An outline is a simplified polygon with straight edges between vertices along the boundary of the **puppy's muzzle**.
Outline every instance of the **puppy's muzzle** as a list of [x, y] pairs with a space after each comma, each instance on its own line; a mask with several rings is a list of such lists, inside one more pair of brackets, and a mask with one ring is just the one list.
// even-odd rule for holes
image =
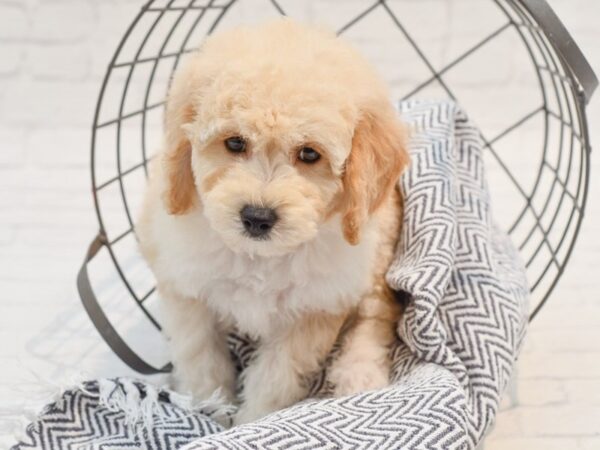
[[256, 207], [251, 205], [245, 205], [240, 212], [241, 220], [247, 233], [252, 237], [257, 238], [266, 238], [278, 219], [277, 215], [273, 209], [269, 208]]

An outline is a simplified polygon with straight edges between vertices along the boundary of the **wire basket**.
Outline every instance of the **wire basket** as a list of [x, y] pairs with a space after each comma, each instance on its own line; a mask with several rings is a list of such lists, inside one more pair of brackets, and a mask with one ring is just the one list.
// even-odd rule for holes
[[[496, 218], [512, 237], [524, 260], [531, 289], [533, 318], [545, 303], [567, 265], [583, 217], [588, 189], [590, 148], [585, 108], [597, 84], [597, 78], [564, 27], [544, 0], [443, 0], [423, 2], [404, 0], [297, 1], [293, 0], [153, 0], [144, 5], [122, 39], [110, 63], [98, 99], [92, 132], [91, 163], [92, 187], [100, 231], [92, 243], [78, 277], [79, 292], [88, 313], [105, 340], [120, 358], [138, 372], [151, 373], [170, 370], [170, 365], [149, 364], [134, 348], [149, 347], [147, 331], [138, 333], [138, 344], [132, 343], [141, 312], [155, 333], [159, 328], [153, 278], [137, 252], [134, 225], [144, 187], [148, 161], [161, 142], [164, 99], [172, 73], [205, 36], [218, 29], [285, 14], [303, 21], [324, 23], [355, 44], [381, 70], [397, 100], [419, 97], [452, 99], [460, 104], [479, 125], [486, 150], [486, 167]], [[88, 265], [101, 252], [107, 261], [95, 286], [90, 281]], [[116, 310], [117, 320], [109, 319], [111, 308]], [[112, 304], [102, 303], [101, 292]], [[123, 281], [115, 287], [115, 276]]]

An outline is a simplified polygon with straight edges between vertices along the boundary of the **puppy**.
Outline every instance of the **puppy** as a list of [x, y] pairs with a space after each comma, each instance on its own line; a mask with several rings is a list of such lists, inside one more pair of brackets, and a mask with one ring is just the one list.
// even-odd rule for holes
[[153, 167], [137, 232], [141, 249], [155, 276], [165, 312], [164, 329], [169, 338], [178, 388], [202, 399], [217, 389], [234, 401], [237, 375], [225, 339], [233, 331], [251, 336], [259, 342], [256, 355], [242, 376], [243, 388], [236, 423], [244, 423], [299, 401], [307, 395], [307, 378], [319, 371], [346, 322], [342, 353], [328, 373], [338, 396], [388, 385], [389, 372], [388, 349], [394, 338], [394, 326], [400, 312], [383, 277], [393, 254], [401, 222], [401, 200], [396, 187], [399, 175], [408, 162], [404, 131], [381, 80], [360, 53], [332, 34], [283, 19], [257, 28], [242, 28], [211, 36], [173, 77], [166, 108], [164, 146]]

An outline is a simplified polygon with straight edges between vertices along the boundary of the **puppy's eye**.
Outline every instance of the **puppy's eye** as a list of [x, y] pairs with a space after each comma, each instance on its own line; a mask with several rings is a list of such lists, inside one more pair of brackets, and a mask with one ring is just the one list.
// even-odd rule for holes
[[238, 136], [234, 136], [226, 139], [224, 143], [226, 147], [230, 152], [237, 153], [243, 153], [246, 149], [246, 143], [244, 139]]
[[310, 147], [304, 147], [299, 151], [298, 155], [298, 159], [305, 163], [310, 164], [317, 162], [320, 158], [321, 156], [317, 151]]

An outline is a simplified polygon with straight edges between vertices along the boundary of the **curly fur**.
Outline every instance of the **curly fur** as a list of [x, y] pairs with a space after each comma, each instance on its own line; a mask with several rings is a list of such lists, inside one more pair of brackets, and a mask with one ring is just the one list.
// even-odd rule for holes
[[[386, 87], [361, 54], [332, 34], [284, 19], [255, 28], [242, 28], [209, 37], [202, 46], [175, 75], [168, 97], [163, 150], [154, 166], [137, 230], [141, 248], [155, 275], [165, 311], [165, 331], [169, 337], [179, 388], [202, 398], [219, 388], [233, 401], [235, 393], [235, 373], [224, 338], [233, 329], [259, 339], [260, 343], [256, 358], [243, 375], [244, 386], [237, 423], [249, 421], [302, 399], [306, 394], [305, 377], [318, 370], [346, 322], [353, 317], [353, 326], [344, 337], [344, 352], [330, 372], [339, 395], [386, 385], [388, 375], [387, 348], [393, 338], [393, 324], [399, 313], [383, 278], [399, 233], [401, 206], [395, 183], [408, 161], [404, 130], [389, 102]], [[238, 214], [246, 203], [275, 209], [279, 218], [267, 240], [256, 240], [246, 235]], [[248, 146], [244, 154], [228, 153], [223, 141], [230, 136], [243, 136]], [[318, 163], [308, 165], [298, 159], [298, 150], [308, 145], [322, 154]]]

